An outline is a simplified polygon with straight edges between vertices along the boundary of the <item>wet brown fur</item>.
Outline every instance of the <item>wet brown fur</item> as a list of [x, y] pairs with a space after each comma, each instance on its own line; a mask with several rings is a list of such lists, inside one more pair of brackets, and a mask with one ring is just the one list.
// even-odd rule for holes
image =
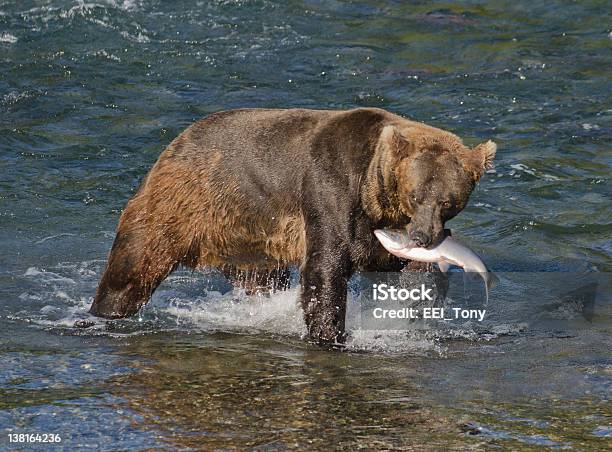
[[[312, 294], [303, 288], [302, 299], [307, 321], [322, 323], [319, 329], [309, 327], [310, 334], [324, 342], [340, 340], [338, 330], [343, 330], [343, 319], [331, 320], [308, 307], [308, 297], [336, 307], [343, 291], [330, 287], [339, 276], [332, 267], [342, 267], [342, 288], [353, 270], [396, 268], [397, 264], [372, 237], [372, 229], [379, 227], [423, 227], [439, 239], [444, 222], [463, 209], [475, 183], [494, 157], [495, 146], [491, 141], [470, 150], [454, 134], [420, 123], [411, 121], [379, 109], [359, 109], [346, 111], [245, 109], [217, 113], [195, 123], [178, 136], [161, 155], [121, 215], [110, 257], [91, 309], [94, 314], [111, 318], [131, 316], [145, 304], [159, 283], [177, 266], [231, 268], [233, 272], [274, 272], [301, 264], [303, 279], [313, 272]], [[441, 208], [438, 201], [453, 198], [452, 209]]]

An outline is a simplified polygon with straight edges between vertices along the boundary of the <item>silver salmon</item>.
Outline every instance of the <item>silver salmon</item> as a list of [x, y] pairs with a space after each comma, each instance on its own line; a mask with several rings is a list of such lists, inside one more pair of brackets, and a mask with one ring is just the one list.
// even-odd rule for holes
[[387, 251], [401, 258], [437, 264], [442, 272], [447, 272], [451, 264], [462, 268], [467, 272], [476, 272], [484, 279], [487, 301], [489, 289], [499, 280], [486, 266], [479, 256], [466, 246], [458, 242], [450, 235], [450, 231], [445, 230], [446, 237], [440, 244], [431, 249], [416, 247], [405, 230], [398, 229], [375, 230], [374, 234]]

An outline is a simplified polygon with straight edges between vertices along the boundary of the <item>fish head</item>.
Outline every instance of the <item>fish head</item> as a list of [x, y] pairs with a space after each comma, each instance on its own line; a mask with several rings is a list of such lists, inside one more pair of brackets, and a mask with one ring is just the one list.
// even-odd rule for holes
[[401, 229], [378, 229], [374, 231], [376, 237], [385, 249], [396, 256], [402, 257], [402, 251], [411, 249], [415, 246], [414, 242], [409, 238], [405, 230]]

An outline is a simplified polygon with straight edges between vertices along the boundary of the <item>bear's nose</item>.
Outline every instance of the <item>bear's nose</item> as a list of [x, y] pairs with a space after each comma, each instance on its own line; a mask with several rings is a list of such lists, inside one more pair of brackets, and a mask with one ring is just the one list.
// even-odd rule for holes
[[413, 231], [410, 235], [411, 240], [413, 240], [418, 247], [426, 247], [430, 245], [431, 243], [431, 238], [429, 235], [422, 231]]

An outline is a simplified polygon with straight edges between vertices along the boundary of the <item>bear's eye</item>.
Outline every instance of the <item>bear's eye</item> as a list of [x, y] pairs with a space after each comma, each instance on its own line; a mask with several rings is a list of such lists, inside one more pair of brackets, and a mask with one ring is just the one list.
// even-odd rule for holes
[[452, 205], [450, 201], [447, 200], [442, 202], [442, 206], [447, 209], [450, 208], [451, 208]]
[[415, 195], [411, 195], [410, 198], [412, 202], [417, 203], [417, 196]]

